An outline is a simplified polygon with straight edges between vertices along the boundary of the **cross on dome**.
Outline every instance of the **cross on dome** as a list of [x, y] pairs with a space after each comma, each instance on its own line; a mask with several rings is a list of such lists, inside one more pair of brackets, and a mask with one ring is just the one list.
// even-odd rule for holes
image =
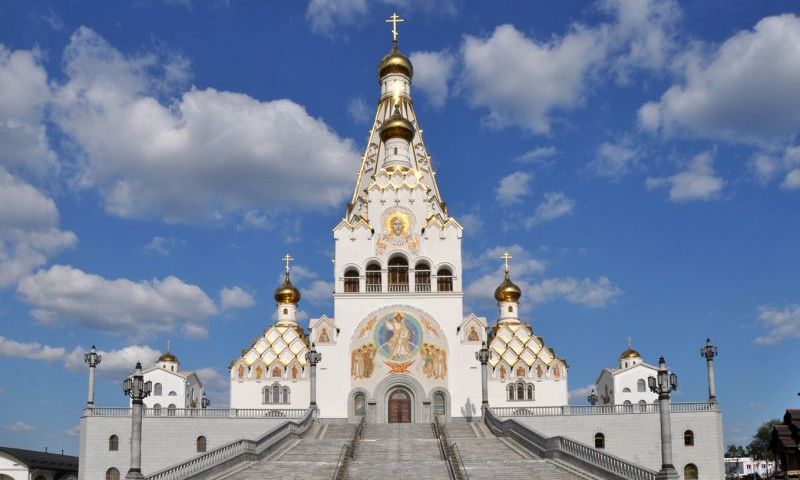
[[292, 257], [287, 253], [282, 259], [286, 263], [285, 270], [287, 274], [290, 270], [290, 262], [294, 260], [293, 257]]
[[505, 251], [501, 256], [500, 258], [504, 259], [505, 263], [505, 272], [508, 273], [509, 271], [509, 260], [514, 257], [512, 257], [508, 251]]
[[398, 41], [398, 36], [397, 23], [402, 23], [406, 20], [403, 19], [394, 12], [388, 19], [384, 21], [387, 23], [392, 23], [393, 27], [392, 26], [393, 42], [395, 49]]

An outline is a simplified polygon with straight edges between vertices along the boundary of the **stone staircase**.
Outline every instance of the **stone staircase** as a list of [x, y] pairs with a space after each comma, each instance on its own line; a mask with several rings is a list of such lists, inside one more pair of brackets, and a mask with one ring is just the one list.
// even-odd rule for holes
[[[366, 424], [356, 456], [348, 471], [348, 480], [450, 480], [449, 472], [430, 424]], [[494, 436], [483, 423], [452, 423], [446, 425], [452, 442], [456, 443], [466, 467], [470, 480], [511, 480], [515, 479], [538, 480], [598, 480], [598, 478], [577, 470], [561, 462], [539, 458], [508, 438]], [[351, 439], [356, 426], [327, 423], [323, 420], [315, 425], [304, 438], [290, 440], [260, 460], [248, 463], [218, 476], [215, 480], [261, 480], [266, 478], [328, 480], [332, 478], [343, 445]]]

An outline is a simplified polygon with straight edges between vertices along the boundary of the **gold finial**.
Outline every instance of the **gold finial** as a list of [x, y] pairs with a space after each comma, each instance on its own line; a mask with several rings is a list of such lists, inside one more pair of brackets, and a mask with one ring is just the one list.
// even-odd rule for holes
[[398, 35], [397, 24], [404, 22], [404, 19], [398, 16], [395, 11], [388, 19], [384, 21], [387, 23], [392, 23], [393, 25], [392, 31], [393, 37], [393, 43], [395, 50], [397, 47]]
[[506, 250], [500, 258], [504, 259], [505, 263], [505, 273], [508, 274], [509, 272], [509, 260], [514, 257], [512, 257], [507, 250]]
[[286, 264], [285, 268], [285, 272], [288, 274], [290, 270], [290, 262], [295, 259], [293, 259], [288, 253], [282, 258]]

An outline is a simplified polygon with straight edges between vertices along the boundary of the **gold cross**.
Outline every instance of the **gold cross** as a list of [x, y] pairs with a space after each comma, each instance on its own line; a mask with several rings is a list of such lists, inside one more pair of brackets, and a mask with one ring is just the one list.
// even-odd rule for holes
[[632, 339], [629, 335], [627, 338], [628, 349], [631, 349], [632, 347]]
[[397, 24], [405, 21], [401, 18], [394, 12], [388, 19], [384, 21], [387, 23], [393, 23], [392, 35], [393, 33], [393, 42], [396, 46], [398, 37]]
[[501, 257], [501, 258], [505, 260], [505, 272], [508, 273], [509, 271], [509, 261], [512, 257], [509, 253], [508, 251], [505, 251]]
[[285, 260], [286, 266], [285, 268], [287, 273], [290, 269], [290, 262], [295, 259], [293, 259], [288, 253], [283, 257], [284, 262]]

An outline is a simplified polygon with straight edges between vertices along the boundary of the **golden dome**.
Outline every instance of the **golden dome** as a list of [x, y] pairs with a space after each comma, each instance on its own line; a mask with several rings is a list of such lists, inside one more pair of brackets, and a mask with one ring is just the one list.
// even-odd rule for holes
[[631, 348], [629, 348], [623, 352], [620, 356], [620, 360], [626, 359], [629, 358], [641, 358], [641, 356], [638, 351], [635, 350]]
[[521, 291], [519, 287], [510, 280], [508, 271], [506, 271], [504, 280], [497, 288], [494, 293], [495, 299], [499, 302], [517, 302], [521, 296]]
[[410, 143], [414, 136], [415, 129], [412, 123], [400, 114], [399, 108], [395, 107], [395, 111], [383, 124], [380, 131], [380, 136], [382, 141], [386, 141], [391, 138], [402, 138]]
[[300, 291], [292, 285], [290, 280], [288, 271], [287, 270], [283, 283], [275, 290], [274, 297], [275, 301], [279, 304], [291, 303], [292, 304], [298, 304], [301, 297]]
[[170, 352], [165, 352], [159, 357], [157, 361], [162, 361], [173, 362], [178, 363], [178, 360], [176, 356]]
[[411, 78], [413, 77], [413, 65], [409, 59], [395, 48], [393, 48], [392, 51], [383, 57], [380, 62], [377, 69], [379, 79], [383, 78], [386, 75], [393, 73], [399, 73]]

